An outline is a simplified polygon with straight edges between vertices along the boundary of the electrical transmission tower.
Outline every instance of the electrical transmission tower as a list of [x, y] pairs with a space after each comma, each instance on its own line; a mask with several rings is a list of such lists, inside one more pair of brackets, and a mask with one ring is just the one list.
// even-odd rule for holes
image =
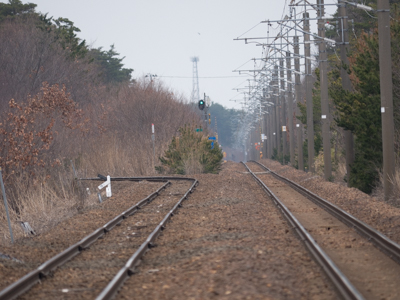
[[198, 63], [199, 59], [198, 57], [192, 57], [191, 60], [193, 63], [193, 87], [191, 97], [191, 102], [193, 103], [197, 103], [200, 99], [199, 85], [198, 74], [197, 61]]

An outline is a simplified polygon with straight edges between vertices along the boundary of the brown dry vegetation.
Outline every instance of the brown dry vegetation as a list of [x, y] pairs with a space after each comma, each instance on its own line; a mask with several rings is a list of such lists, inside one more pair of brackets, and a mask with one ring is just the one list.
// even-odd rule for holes
[[[95, 176], [99, 173], [114, 176], [135, 176], [155, 174], [154, 166], [158, 163], [158, 157], [162, 155], [172, 137], [177, 134], [179, 128], [185, 124], [200, 121], [195, 112], [182, 99], [178, 99], [159, 82], [151, 82], [140, 80], [134, 84], [121, 86], [115, 94], [110, 93], [107, 102], [100, 103], [102, 114], [96, 116], [90, 105], [76, 109], [75, 104], [58, 86], [49, 87], [44, 85], [43, 92], [21, 104], [13, 100], [9, 109], [7, 117], [3, 117], [1, 134], [3, 140], [1, 162], [8, 166], [4, 172], [11, 211], [13, 226], [17, 238], [24, 235], [17, 221], [28, 221], [36, 231], [41, 232], [89, 204], [80, 185], [75, 182], [71, 164], [76, 168], [76, 177]], [[39, 105], [39, 110], [30, 109], [33, 103], [45, 103], [50, 94], [54, 99], [53, 103], [60, 111], [59, 121], [73, 113], [81, 122], [73, 126], [70, 121], [58, 122], [57, 132], [54, 125], [56, 116], [51, 113], [49, 119], [44, 118], [46, 112], [42, 109], [47, 105]], [[154, 163], [151, 135], [151, 126], [154, 122], [156, 131], [155, 148], [156, 161]], [[9, 238], [6, 222], [1, 222], [0, 230], [3, 241]], [[0, 217], [5, 221], [4, 207], [0, 206]], [[62, 110], [68, 102], [73, 111]], [[51, 94], [48, 89], [56, 93]]]
[[[64, 49], [57, 40], [56, 34], [38, 25], [38, 19], [27, 17], [23, 19], [4, 20], [0, 27], [0, 82], [2, 90], [0, 97], [0, 165], [3, 170], [14, 234], [17, 239], [24, 235], [18, 221], [27, 221], [39, 233], [96, 201], [95, 197], [87, 198], [83, 187], [75, 182], [74, 177], [95, 176], [99, 173], [114, 176], [136, 176], [154, 174], [158, 160], [179, 128], [186, 124], [200, 124], [200, 119], [191, 106], [185, 103], [185, 98], [176, 95], [160, 82], [143, 79], [115, 84], [105, 83], [101, 78], [97, 64], [89, 63], [90, 56], [83, 58], [71, 57], [69, 48]], [[8, 242], [10, 238], [8, 231], [4, 205], [0, 205], [0, 243]], [[151, 137], [151, 124], [155, 124], [155, 162]], [[72, 170], [72, 164], [76, 170], [76, 175]]]

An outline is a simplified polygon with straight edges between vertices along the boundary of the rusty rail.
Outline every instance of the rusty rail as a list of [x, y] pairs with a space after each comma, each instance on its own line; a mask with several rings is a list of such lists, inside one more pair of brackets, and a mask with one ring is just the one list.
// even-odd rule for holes
[[[265, 183], [260, 180], [250, 169], [244, 162], [243, 164], [256, 181], [266, 192], [273, 200], [276, 205], [287, 219], [314, 258], [320, 265], [333, 283], [342, 297], [347, 300], [363, 300], [364, 298], [334, 263], [329, 257], [315, 241], [309, 233], [294, 216], [290, 211], [268, 187]], [[256, 162], [250, 161], [258, 164], [266, 169], [266, 167]]]

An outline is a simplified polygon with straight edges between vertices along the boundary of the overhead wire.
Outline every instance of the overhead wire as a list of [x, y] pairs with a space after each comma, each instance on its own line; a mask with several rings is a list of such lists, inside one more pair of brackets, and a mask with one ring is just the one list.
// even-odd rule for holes
[[[234, 78], [243, 77], [241, 76], [204, 76], [202, 77], [200, 76], [197, 78], [202, 79], [217, 79], [230, 78]], [[194, 77], [186, 76], [158, 76], [156, 77], [171, 78], [178, 78], [187, 79], [191, 79]]]
[[233, 70], [235, 71], [242, 67], [246, 64], [252, 60], [253, 59], [250, 59], [238, 67]]
[[243, 35], [238, 36], [239, 39], [241, 37], [252, 30], [256, 27], [260, 25], [262, 23], [258, 22], [257, 24], [242, 34]]

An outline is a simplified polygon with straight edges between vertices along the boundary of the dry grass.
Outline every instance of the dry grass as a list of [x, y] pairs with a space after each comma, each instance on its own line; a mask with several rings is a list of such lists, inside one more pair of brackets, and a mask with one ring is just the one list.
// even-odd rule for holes
[[[17, 240], [27, 235], [22, 229], [20, 222], [28, 222], [37, 234], [45, 232], [63, 220], [74, 215], [82, 209], [98, 204], [96, 184], [87, 182], [75, 182], [73, 178], [72, 166], [66, 160], [66, 170], [58, 174], [57, 178], [49, 181], [44, 178], [38, 179], [33, 183], [25, 178], [14, 178], [12, 188], [7, 188], [7, 194], [14, 238]], [[90, 143], [89, 151], [84, 154], [75, 162], [77, 177], [83, 178], [88, 177], [95, 177], [99, 174], [115, 176], [134, 176], [155, 175], [153, 160], [152, 144], [145, 141], [134, 143], [127, 143], [118, 139], [114, 136], [104, 135], [94, 143]], [[9, 243], [10, 239], [5, 210], [3, 203], [0, 207], [0, 229], [0, 244]], [[155, 155], [160, 155], [166, 146], [159, 146]], [[87, 195], [86, 189], [90, 185], [91, 195]], [[188, 168], [194, 168], [194, 165], [188, 162]]]
[[[78, 177], [95, 176], [99, 173], [104, 175], [119, 176], [133, 176], [150, 175], [155, 173], [153, 165], [152, 145], [151, 142], [136, 140], [121, 140], [114, 136], [109, 134], [105, 134], [101, 138], [89, 143], [88, 149], [82, 156], [78, 172]], [[162, 148], [158, 147], [156, 154], [156, 160]]]
[[[16, 240], [27, 235], [21, 227], [20, 222], [28, 222], [37, 234], [44, 232], [66, 218], [76, 213], [80, 203], [80, 198], [75, 191], [77, 187], [73, 187], [73, 181], [70, 179], [65, 180], [65, 174], [59, 174], [59, 178], [52, 182], [44, 180], [37, 180], [35, 184], [30, 183], [24, 178], [18, 177], [14, 179], [13, 192], [8, 188], [8, 204], [12, 226], [13, 233]], [[0, 239], [1, 243], [9, 242], [10, 240], [8, 225], [7, 226], [5, 209], [3, 203], [0, 206], [0, 218], [6, 222], [0, 222]]]
[[339, 162], [336, 169], [335, 176], [335, 182], [344, 183], [344, 179], [347, 173], [346, 164], [346, 163], [344, 160], [343, 162]]
[[[95, 177], [99, 174], [115, 176], [133, 176], [156, 175], [155, 166], [159, 164], [158, 157], [162, 156], [173, 136], [177, 134], [177, 130], [185, 124], [200, 122], [199, 118], [193, 110], [160, 83], [148, 83], [138, 80], [134, 87], [128, 86], [122, 87], [119, 91], [108, 98], [109, 102], [105, 103], [103, 111], [90, 110], [90, 107], [83, 108], [95, 122], [90, 122], [94, 128], [90, 128], [86, 134], [75, 134], [61, 128], [57, 132], [48, 151], [42, 154], [40, 158], [46, 162], [45, 169], [34, 168], [35, 176], [27, 175], [20, 177], [8, 174], [3, 174], [6, 182], [6, 186], [13, 231], [16, 240], [25, 236], [19, 221], [28, 222], [37, 233], [45, 232], [58, 223], [85, 208], [98, 203], [96, 188], [93, 184], [91, 196], [85, 195], [85, 190], [88, 183], [80, 184], [75, 182], [70, 161], [73, 160], [76, 170], [76, 176], [80, 178]], [[0, 204], [0, 244], [9, 243], [10, 239], [4, 206]], [[200, 172], [197, 165], [190, 158], [187, 162], [187, 168], [193, 172]], [[153, 122], [156, 128], [155, 143], [155, 158], [153, 154], [153, 146], [151, 136], [151, 126]], [[54, 161], [61, 162], [54, 167], [50, 167]], [[21, 170], [20, 173], [27, 174], [26, 170]]]
[[[400, 159], [398, 156], [395, 167], [396, 172], [394, 177], [392, 181], [393, 185], [393, 195], [388, 201], [388, 203], [397, 207], [400, 207], [400, 171], [399, 173], [400, 167]], [[372, 194], [372, 195], [378, 199], [383, 201], [384, 199], [383, 178], [383, 174], [381, 169], [379, 172], [379, 182]]]
[[[346, 184], [346, 182], [344, 181], [346, 173], [346, 166], [345, 159], [344, 157], [340, 157], [336, 158], [334, 151], [334, 149], [333, 148], [331, 152], [332, 166], [332, 181], [341, 184]], [[321, 177], [324, 177], [324, 155], [323, 151], [321, 151], [318, 156], [315, 157], [314, 162], [315, 174]]]

